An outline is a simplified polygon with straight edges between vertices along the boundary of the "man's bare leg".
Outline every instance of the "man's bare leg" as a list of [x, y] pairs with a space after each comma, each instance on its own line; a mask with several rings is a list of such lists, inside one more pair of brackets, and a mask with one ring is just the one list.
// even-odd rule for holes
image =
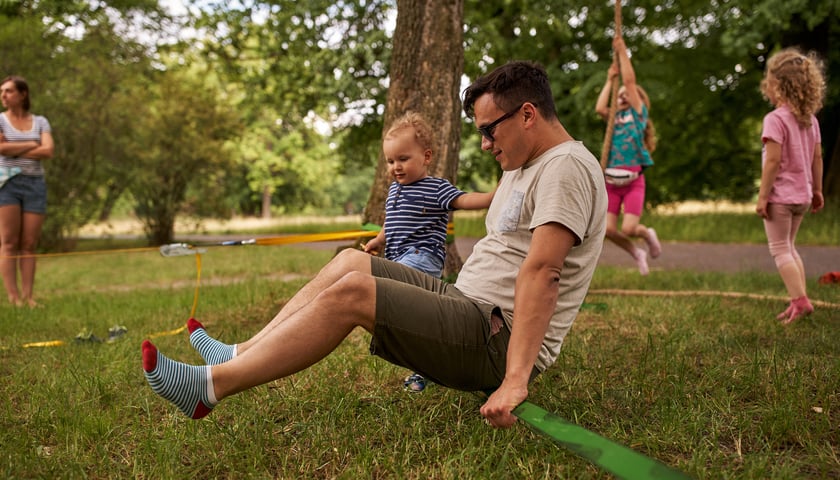
[[373, 331], [376, 300], [376, 280], [367, 273], [350, 272], [338, 279], [287, 318], [278, 322], [272, 321], [275, 327], [263, 331], [262, 339], [229, 361], [215, 366], [193, 366], [174, 361], [164, 356], [148, 341], [143, 342], [143, 366], [148, 380], [155, 392], [172, 402], [191, 418], [200, 418], [208, 414], [221, 399], [247, 389], [294, 374], [316, 363], [332, 352], [353, 329], [360, 326], [369, 331]]
[[326, 290], [347, 274], [351, 272], [359, 272], [369, 276], [371, 272], [371, 259], [370, 255], [359, 250], [351, 249], [345, 249], [337, 255], [308, 283], [303, 287], [288, 301], [274, 318], [259, 332], [250, 339], [237, 345], [237, 354], [242, 354], [254, 345], [259, 342], [272, 330], [302, 308], [309, 304], [318, 295]]
[[358, 272], [370, 275], [370, 256], [358, 250], [346, 249], [333, 258], [318, 274], [318, 275], [298, 291], [271, 321], [257, 334], [240, 344], [230, 344], [224, 343], [210, 336], [201, 323], [194, 319], [189, 319], [187, 325], [190, 336], [190, 343], [199, 353], [208, 365], [214, 365], [226, 362], [250, 349], [275, 328], [286, 319], [307, 305], [320, 293], [324, 291], [349, 272]]

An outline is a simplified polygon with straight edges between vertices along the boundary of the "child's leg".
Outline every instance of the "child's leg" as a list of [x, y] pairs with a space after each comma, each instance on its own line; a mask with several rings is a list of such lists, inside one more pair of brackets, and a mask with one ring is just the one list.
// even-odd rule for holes
[[607, 220], [606, 231], [606, 238], [610, 240], [618, 246], [629, 253], [631, 256], [635, 256], [636, 248], [632, 241], [618, 229], [618, 216], [620, 215], [625, 194], [629, 187], [619, 187], [607, 183], [606, 187], [608, 198]]
[[804, 217], [805, 213], [808, 209], [808, 205], [799, 205], [792, 209], [791, 230], [790, 241], [791, 249], [791, 253], [798, 268], [800, 273], [801, 283], [803, 287], [803, 291], [807, 291], [806, 284], [806, 279], [804, 263], [795, 246], [795, 240]]
[[769, 218], [764, 220], [765, 230], [768, 240], [768, 247], [791, 299], [799, 298], [805, 295], [804, 269], [798, 254], [794, 249], [793, 240], [795, 238], [796, 230], [801, 222], [801, 217], [794, 223], [794, 214], [789, 206], [778, 204], [769, 204], [768, 208]]
[[[626, 235], [622, 231], [618, 230], [617, 223], [618, 223], [617, 214], [608, 211], [607, 216], [607, 221], [606, 238], [630, 254], [634, 259], [641, 275], [647, 275], [649, 272], [647, 261], [647, 254], [645, 250], [637, 247], [631, 239]], [[628, 215], [625, 213], [624, 222], [628, 222]], [[639, 221], [631, 218], [629, 221]]]
[[656, 258], [661, 254], [661, 245], [655, 231], [640, 223], [640, 219], [643, 213], [645, 197], [646, 186], [643, 175], [628, 186], [628, 190], [623, 199], [624, 205], [624, 218], [622, 224], [622, 233], [627, 236], [633, 238], [642, 238], [647, 244], [651, 257]]

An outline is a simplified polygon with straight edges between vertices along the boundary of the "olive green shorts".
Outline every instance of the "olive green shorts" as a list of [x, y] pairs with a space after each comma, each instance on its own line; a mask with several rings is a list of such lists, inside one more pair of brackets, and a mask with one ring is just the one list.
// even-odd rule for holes
[[502, 321], [502, 329], [494, 335], [490, 335], [491, 315], [499, 315], [499, 309], [493, 305], [474, 301], [466, 297], [453, 285], [409, 267], [378, 257], [371, 257], [372, 274], [376, 277], [376, 309], [374, 330], [370, 346], [370, 352], [392, 363], [408, 368], [441, 385], [465, 391], [490, 390], [499, 386], [505, 374], [507, 348], [511, 333]]

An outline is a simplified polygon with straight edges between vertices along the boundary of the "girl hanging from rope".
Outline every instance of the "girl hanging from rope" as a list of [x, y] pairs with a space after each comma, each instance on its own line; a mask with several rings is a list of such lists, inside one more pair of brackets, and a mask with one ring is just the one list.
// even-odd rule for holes
[[[646, 242], [651, 258], [657, 258], [661, 253], [661, 246], [654, 229], [645, 227], [640, 221], [644, 205], [645, 191], [645, 180], [643, 170], [653, 165], [651, 153], [655, 148], [655, 131], [649, 116], [650, 103], [647, 94], [636, 82], [635, 74], [623, 39], [618, 34], [613, 41], [615, 55], [614, 60], [608, 71], [607, 80], [597, 100], [596, 111], [604, 120], [615, 122], [611, 138], [604, 139], [611, 142], [605, 171], [606, 185], [609, 201], [608, 208], [606, 237], [631, 255], [635, 260], [641, 275], [648, 275], [647, 252], [636, 246], [634, 239], [641, 238]], [[618, 81], [619, 73], [623, 84], [617, 92], [615, 118], [610, 118], [609, 100], [613, 82]], [[618, 230], [618, 218], [623, 206], [624, 213], [622, 225]]]

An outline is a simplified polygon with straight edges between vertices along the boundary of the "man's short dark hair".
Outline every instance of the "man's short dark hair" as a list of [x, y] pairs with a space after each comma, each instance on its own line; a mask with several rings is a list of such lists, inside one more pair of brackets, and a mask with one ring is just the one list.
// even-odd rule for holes
[[548, 76], [544, 68], [536, 62], [524, 61], [512, 61], [479, 78], [464, 90], [463, 109], [470, 118], [474, 118], [474, 105], [477, 99], [485, 94], [492, 94], [497, 107], [506, 112], [526, 102], [534, 104], [542, 116], [547, 119], [555, 119], [557, 116]]

